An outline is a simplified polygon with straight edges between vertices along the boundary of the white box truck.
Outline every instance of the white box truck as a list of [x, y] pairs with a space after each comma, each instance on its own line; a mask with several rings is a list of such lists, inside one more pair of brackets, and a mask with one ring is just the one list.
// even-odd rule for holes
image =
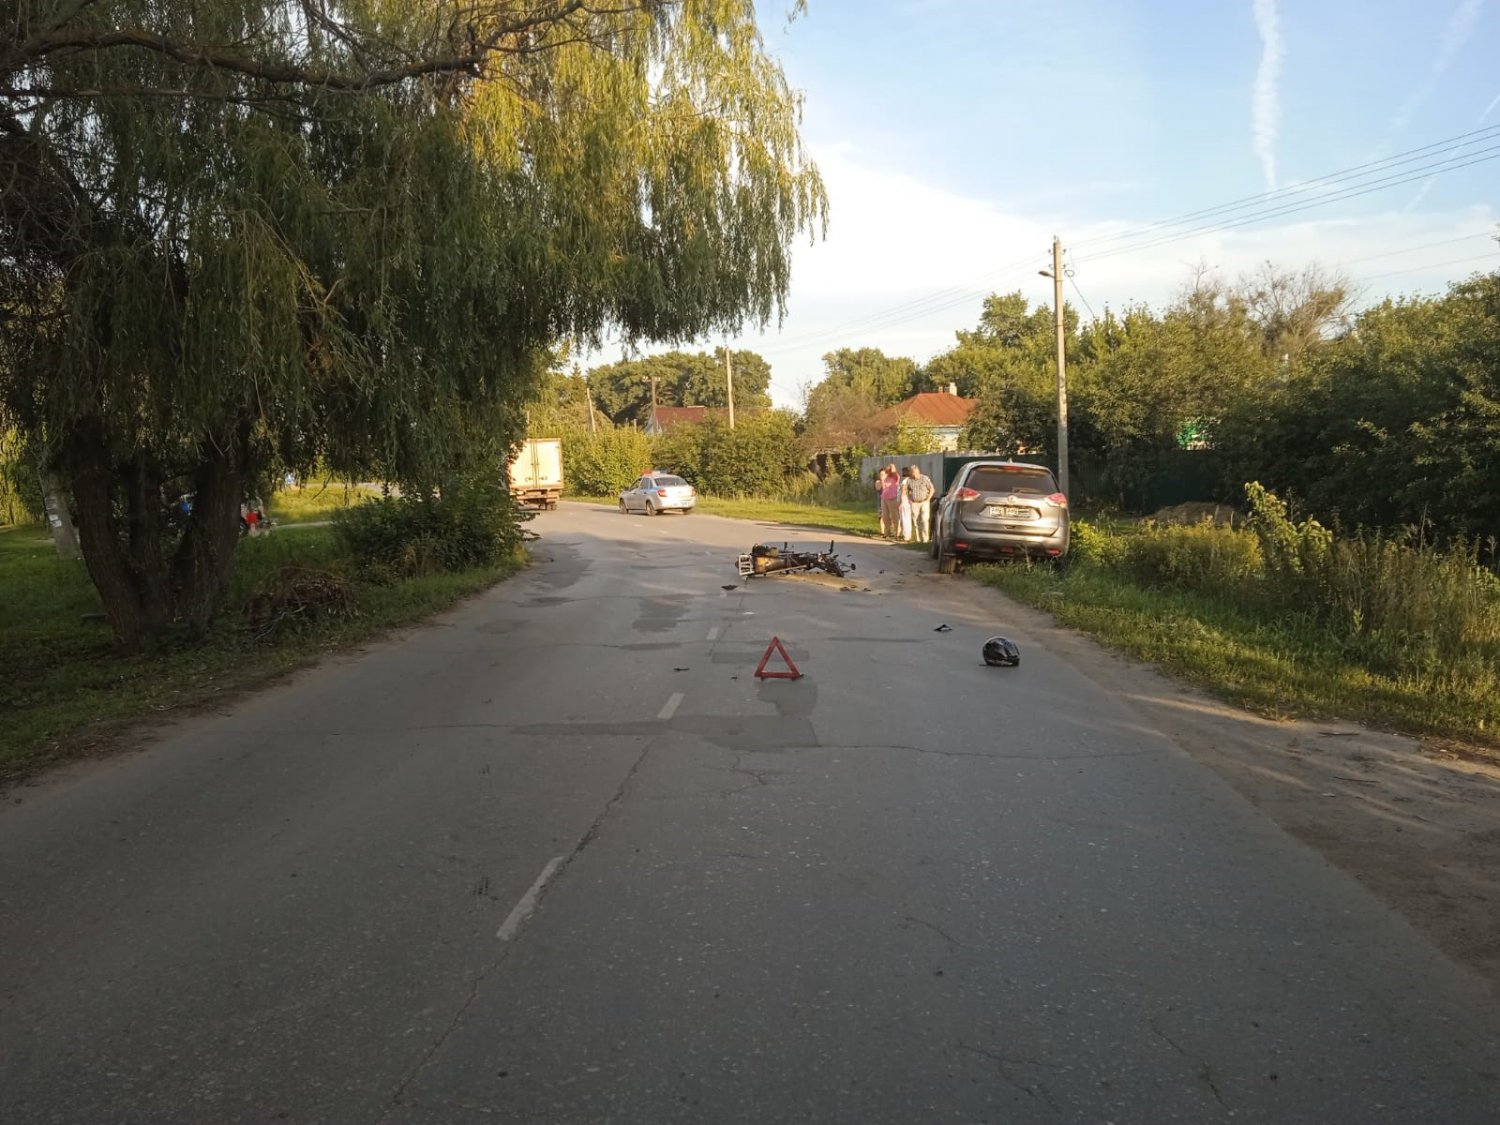
[[511, 494], [518, 502], [549, 510], [556, 509], [563, 486], [563, 469], [560, 438], [534, 438], [526, 441], [510, 465], [509, 475]]

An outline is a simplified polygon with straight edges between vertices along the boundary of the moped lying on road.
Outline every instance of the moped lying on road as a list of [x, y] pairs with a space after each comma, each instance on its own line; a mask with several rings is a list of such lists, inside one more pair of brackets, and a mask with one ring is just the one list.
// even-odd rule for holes
[[820, 570], [836, 577], [842, 577], [856, 569], [854, 563], [841, 560], [833, 551], [834, 543], [830, 541], [828, 550], [823, 552], [792, 551], [786, 543], [780, 549], [772, 545], [756, 544], [749, 553], [738, 556], [737, 565], [741, 577], [765, 576], [773, 574], [804, 573]]

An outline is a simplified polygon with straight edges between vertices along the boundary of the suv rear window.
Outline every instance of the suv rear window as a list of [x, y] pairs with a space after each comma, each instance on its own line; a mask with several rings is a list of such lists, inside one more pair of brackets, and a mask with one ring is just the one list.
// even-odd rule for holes
[[682, 486], [686, 483], [682, 478], [675, 476], [668, 475], [654, 477], [656, 487], [665, 487]]
[[1012, 493], [1051, 494], [1058, 490], [1051, 472], [1044, 468], [1025, 466], [982, 466], [971, 471], [965, 482], [966, 486], [983, 493]]

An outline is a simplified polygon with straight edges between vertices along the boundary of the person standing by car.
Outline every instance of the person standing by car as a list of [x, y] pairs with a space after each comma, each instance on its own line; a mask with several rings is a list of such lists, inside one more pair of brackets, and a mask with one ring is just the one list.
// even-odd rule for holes
[[881, 484], [881, 524], [882, 534], [888, 538], [898, 538], [900, 530], [900, 492], [901, 478], [895, 464], [891, 463], [882, 471]]
[[910, 507], [910, 532], [907, 541], [926, 542], [930, 539], [931, 500], [935, 491], [932, 481], [923, 473], [916, 464], [907, 467], [907, 476], [901, 483], [903, 497]]

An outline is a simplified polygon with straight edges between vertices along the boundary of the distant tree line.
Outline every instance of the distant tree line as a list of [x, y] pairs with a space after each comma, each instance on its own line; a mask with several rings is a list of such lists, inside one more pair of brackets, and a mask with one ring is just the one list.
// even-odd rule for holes
[[[1392, 529], [1422, 526], [1428, 535], [1500, 539], [1500, 273], [1476, 276], [1439, 296], [1388, 300], [1356, 314], [1348, 281], [1317, 267], [1290, 273], [1268, 264], [1232, 284], [1201, 268], [1163, 309], [1132, 305], [1084, 323], [1071, 305], [1064, 309], [1075, 496], [1088, 502], [1138, 510], [1163, 474], [1189, 473], [1197, 498], [1241, 505], [1246, 482], [1259, 481], [1325, 522]], [[822, 378], [807, 390], [799, 414], [778, 426], [775, 457], [762, 450], [772, 481], [745, 461], [730, 475], [708, 470], [729, 431], [722, 421], [657, 446], [681, 453], [673, 464], [711, 490], [745, 491], [752, 480], [773, 491], [809, 466], [856, 467], [861, 454], [931, 449], [931, 434], [892, 418], [887, 408], [919, 392], [952, 389], [977, 402], [961, 438], [963, 447], [1053, 462], [1056, 455], [1056, 377], [1054, 313], [1016, 292], [986, 297], [974, 328], [957, 331], [954, 346], [923, 364], [871, 348], [844, 348], [824, 355]], [[721, 353], [673, 353], [550, 376], [532, 424], [577, 434], [588, 430], [588, 399], [592, 395], [595, 429], [645, 425], [654, 377], [658, 404], [724, 406], [725, 373]], [[756, 354], [739, 350], [733, 357], [739, 425], [769, 407], [770, 366]]]

